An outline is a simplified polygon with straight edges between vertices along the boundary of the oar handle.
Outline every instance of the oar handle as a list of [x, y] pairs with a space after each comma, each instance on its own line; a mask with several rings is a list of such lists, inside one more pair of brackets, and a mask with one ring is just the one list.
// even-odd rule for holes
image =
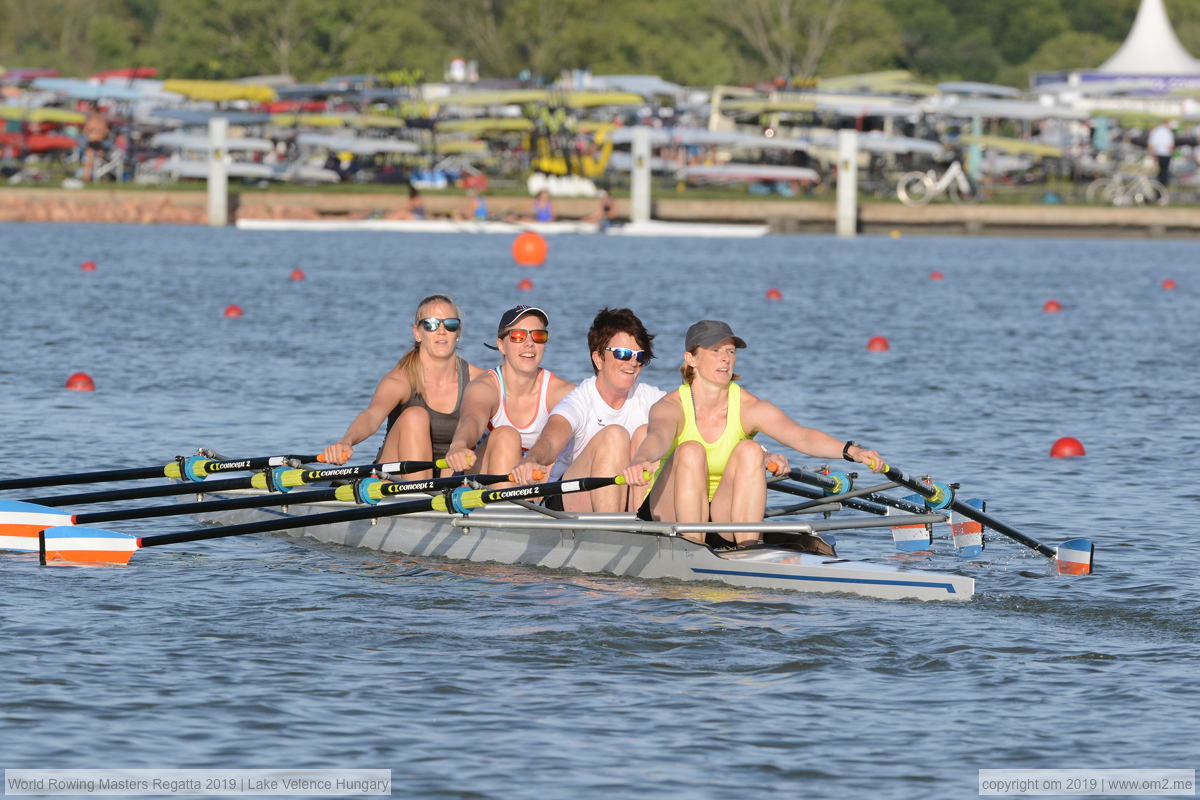
[[[882, 473], [888, 478], [918, 493], [936, 503], [941, 503], [963, 516], [1000, 533], [1029, 548], [1053, 560], [1057, 560], [1056, 550], [1024, 534], [977, 509], [953, 497], [953, 492], [941, 486], [930, 485], [910, 477], [901, 470], [885, 464]], [[948, 504], [946, 493], [950, 491]]]

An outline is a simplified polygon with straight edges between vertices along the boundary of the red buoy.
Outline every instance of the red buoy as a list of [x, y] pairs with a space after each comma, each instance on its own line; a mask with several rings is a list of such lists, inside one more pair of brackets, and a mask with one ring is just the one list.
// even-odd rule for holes
[[1162, 289], [1167, 290], [1173, 290], [1177, 289], [1177, 284], [1175, 280], [1169, 278], [1162, 281]]
[[517, 286], [518, 290], [523, 291], [530, 291], [534, 289], [534, 284], [532, 280], [525, 278], [520, 281]]
[[777, 288], [769, 288], [766, 292], [765, 296], [768, 301], [778, 301], [782, 300], [782, 292]]
[[75, 391], [95, 391], [95, 386], [93, 380], [87, 373], [82, 372], [78, 372], [71, 375], [67, 380], [64, 388]]
[[81, 271], [88, 272], [92, 272], [96, 270], [96, 265], [94, 261], [88, 260], [81, 263]]
[[548, 253], [548, 246], [544, 238], [538, 233], [531, 231], [525, 231], [516, 237], [512, 246], [512, 252], [515, 262], [522, 266], [540, 266], [544, 264]]
[[243, 316], [243, 311], [237, 304], [227, 306], [224, 310], [223, 316], [230, 318], [238, 318]]
[[871, 352], [882, 352], [887, 351], [891, 348], [888, 341], [885, 337], [879, 336], [875, 336], [870, 339], [867, 344], [867, 350]]
[[1044, 304], [1043, 309], [1047, 313], [1059, 313], [1062, 309], [1061, 304], [1055, 300], [1049, 300]]
[[301, 281], [305, 280], [306, 276], [303, 270], [299, 268], [294, 268], [290, 274], [289, 279], [293, 281]]
[[944, 277], [943, 273], [939, 271], [934, 271], [930, 273], [930, 280], [935, 281], [943, 281]]
[[1085, 455], [1085, 449], [1081, 442], [1075, 438], [1071, 437], [1064, 437], [1057, 440], [1052, 446], [1050, 452], [1051, 457], [1059, 458], [1068, 457], [1077, 457]]

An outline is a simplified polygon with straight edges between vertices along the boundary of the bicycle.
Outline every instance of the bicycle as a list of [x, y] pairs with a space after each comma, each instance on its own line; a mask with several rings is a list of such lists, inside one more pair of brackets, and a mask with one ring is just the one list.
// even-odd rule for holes
[[1108, 177], [1096, 179], [1089, 184], [1085, 192], [1085, 198], [1088, 203], [1103, 202], [1117, 206], [1138, 205], [1153, 205], [1164, 206], [1169, 203], [1169, 194], [1163, 184], [1143, 173], [1118, 173]]
[[915, 171], [904, 174], [897, 183], [896, 193], [899, 200], [904, 204], [911, 207], [924, 206], [933, 199], [945, 195], [952, 201], [956, 203], [965, 198], [971, 198], [974, 193], [970, 182], [959, 161], [954, 161], [940, 177], [933, 169], [923, 172]]

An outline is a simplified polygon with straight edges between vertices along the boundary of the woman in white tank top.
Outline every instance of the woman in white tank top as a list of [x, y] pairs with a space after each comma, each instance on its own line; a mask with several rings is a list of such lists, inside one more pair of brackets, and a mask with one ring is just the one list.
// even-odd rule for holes
[[503, 360], [498, 367], [474, 379], [468, 387], [464, 396], [458, 425], [446, 456], [447, 463], [456, 471], [489, 474], [509, 474], [520, 459], [524, 450], [534, 443], [549, 417], [549, 409], [559, 402], [575, 385], [540, 367], [549, 337], [548, 316], [542, 309], [528, 306], [517, 306], [501, 315], [495, 346], [489, 345], [501, 353]]

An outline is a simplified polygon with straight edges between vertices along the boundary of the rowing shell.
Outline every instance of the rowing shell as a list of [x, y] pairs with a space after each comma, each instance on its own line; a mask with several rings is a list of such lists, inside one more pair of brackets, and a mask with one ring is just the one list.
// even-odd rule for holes
[[[293, 529], [289, 533], [321, 542], [413, 556], [522, 565], [646, 579], [672, 579], [684, 581], [714, 581], [738, 587], [807, 592], [839, 592], [884, 599], [969, 600], [974, 594], [974, 580], [963, 576], [809, 554], [784, 546], [763, 546], [722, 552], [687, 540], [678, 534], [692, 530], [746, 530], [747, 525], [690, 525], [641, 521], [631, 514], [580, 514], [572, 518], [554, 518], [510, 504], [497, 504], [460, 517], [430, 512]], [[326, 512], [354, 504], [330, 502], [212, 513], [200, 517], [207, 522], [234, 524]], [[753, 528], [769, 531], [818, 531], [889, 523], [886, 519], [859, 522], [763, 523]], [[253, 494], [250, 490], [209, 495], [214, 498]]]
[[764, 236], [770, 231], [767, 225], [672, 222], [653, 220], [601, 227], [594, 223], [578, 221], [522, 222], [434, 219], [424, 220], [350, 219], [336, 220], [300, 220], [241, 218], [235, 224], [241, 230], [330, 232], [371, 231], [401, 233], [463, 233], [514, 234], [530, 231], [545, 235], [558, 234], [588, 234], [603, 233], [610, 236], [737, 238], [751, 238]]

